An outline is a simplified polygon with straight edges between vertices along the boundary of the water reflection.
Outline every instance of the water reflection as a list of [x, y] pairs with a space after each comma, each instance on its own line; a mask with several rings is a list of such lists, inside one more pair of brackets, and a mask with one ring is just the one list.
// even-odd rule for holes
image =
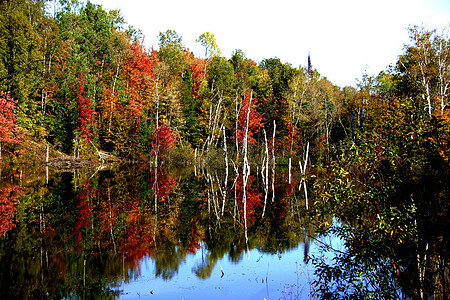
[[[105, 171], [84, 169], [74, 172], [50, 173], [47, 179], [45, 169], [3, 170], [0, 185], [0, 299], [83, 298], [135, 298], [145, 295], [158, 299], [177, 298], [211, 298], [308, 299], [311, 293], [325, 297], [339, 297], [349, 293], [383, 298], [388, 292], [400, 298], [406, 295], [438, 295], [436, 299], [445, 299], [448, 276], [448, 258], [444, 231], [437, 226], [448, 221], [443, 212], [437, 220], [431, 220], [428, 207], [416, 207], [413, 203], [402, 212], [398, 208], [386, 206], [387, 214], [382, 207], [369, 201], [354, 202], [349, 197], [345, 208], [340, 201], [330, 205], [331, 190], [320, 191], [326, 176], [310, 177], [302, 170], [294, 172], [280, 168], [275, 173], [269, 172], [267, 162], [264, 168], [247, 173], [237, 169], [228, 173], [215, 170], [175, 170], [133, 165]], [[333, 211], [341, 218], [338, 223], [327, 211]], [[323, 195], [328, 195], [328, 202], [323, 200]], [[415, 282], [421, 283], [419, 290]]]
[[[108, 171], [87, 170], [52, 174], [47, 181], [44, 170], [30, 174], [24, 171], [22, 187], [18, 181], [2, 188], [0, 206], [2, 210], [0, 249], [1, 284], [0, 298], [66, 298], [70, 297], [91, 298], [117, 298], [127, 285], [142, 280], [143, 262], [150, 260], [153, 267], [153, 276], [164, 281], [172, 281], [179, 276], [180, 270], [193, 256], [196, 260], [190, 266], [190, 274], [199, 280], [212, 280], [214, 270], [223, 270], [226, 260], [235, 267], [251, 260], [249, 254], [256, 250], [262, 258], [272, 255], [280, 255], [308, 243], [307, 236], [315, 236], [315, 230], [305, 213], [305, 202], [297, 188], [301, 179], [295, 179], [289, 185], [286, 173], [280, 170], [272, 190], [267, 183], [268, 177], [263, 181], [258, 174], [248, 173], [244, 179], [242, 170], [229, 175], [224, 172], [206, 171], [195, 173], [191, 170], [168, 170], [132, 166]], [[230, 266], [224, 270], [229, 281], [233, 272]], [[279, 282], [289, 282], [292, 274], [286, 274]], [[295, 256], [300, 262], [308, 252], [303, 250], [303, 255]], [[276, 196], [272, 201], [267, 201], [267, 194]], [[179, 295], [183, 297], [183, 292], [178, 286]]]

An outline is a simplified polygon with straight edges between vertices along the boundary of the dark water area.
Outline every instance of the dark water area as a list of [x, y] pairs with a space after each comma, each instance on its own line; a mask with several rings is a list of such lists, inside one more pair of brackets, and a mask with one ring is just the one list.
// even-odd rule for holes
[[[133, 165], [108, 170], [84, 169], [71, 172], [47, 172], [43, 169], [3, 171], [0, 186], [0, 207], [1, 211], [0, 232], [0, 299], [270, 299], [310, 299], [327, 277], [326, 272], [318, 273], [326, 262], [345, 260], [347, 235], [342, 234], [343, 225], [330, 215], [312, 213], [314, 176], [305, 177], [295, 172], [289, 174], [288, 168], [277, 168], [273, 178], [255, 167], [247, 178], [233, 171], [209, 171], [190, 168], [173, 170]], [[389, 286], [399, 298], [405, 297], [392, 272], [387, 272]], [[382, 257], [380, 267], [389, 266], [389, 259]], [[358, 282], [366, 287], [373, 283], [365, 281], [364, 276]], [[377, 269], [373, 267], [371, 274], [376, 277]]]
[[312, 240], [316, 235], [314, 227], [305, 213], [305, 197], [298, 191], [299, 181], [288, 183], [286, 170], [277, 170], [276, 181], [268, 182], [255, 172], [247, 178], [245, 190], [242, 175], [216, 171], [212, 173], [193, 169], [181, 170], [166, 170], [132, 166], [115, 170], [101, 171], [89, 169], [53, 174], [46, 178], [44, 170], [28, 173], [25, 169], [2, 181], [3, 209], [1, 247], [1, 298], [109, 298], [132, 299], [143, 297], [158, 299], [276, 299], [294, 296], [307, 297], [311, 288], [312, 266], [305, 262], [307, 254], [315, 249]]

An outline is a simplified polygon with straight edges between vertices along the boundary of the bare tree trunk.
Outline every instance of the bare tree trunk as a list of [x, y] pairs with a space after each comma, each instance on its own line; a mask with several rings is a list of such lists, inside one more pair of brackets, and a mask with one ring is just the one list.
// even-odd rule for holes
[[291, 175], [292, 161], [293, 143], [295, 130], [295, 126], [296, 126], [293, 121], [291, 125], [292, 126], [291, 133], [291, 137], [289, 155], [289, 163], [288, 161], [289, 166], [288, 168], [289, 172], [289, 176], [288, 180], [290, 185], [291, 183]]
[[240, 112], [241, 107], [240, 106], [238, 103], [238, 95], [236, 95], [235, 106], [235, 114], [236, 118], [235, 125], [235, 136], [236, 152], [238, 155], [239, 151], [238, 134], [238, 124]]
[[234, 190], [234, 200], [233, 217], [235, 221], [236, 219], [236, 214], [238, 217], [238, 222], [239, 220], [238, 208], [237, 201], [237, 193], [236, 184], [239, 177], [239, 175], [236, 171], [236, 173], [233, 184]]
[[299, 165], [302, 177], [301, 181], [299, 185], [299, 189], [300, 191], [303, 186], [304, 190], [305, 198], [305, 203], [306, 209], [309, 209], [309, 205], [308, 198], [306, 182], [306, 171], [309, 153], [309, 143], [308, 141], [306, 151], [304, 155], [304, 159], [303, 166], [301, 161], [299, 161]]
[[[223, 99], [221, 94], [219, 97], [218, 105], [217, 103], [215, 110], [214, 117], [213, 119], [213, 105], [211, 104], [209, 111], [208, 129], [209, 131], [207, 138], [202, 148], [202, 153], [204, 152], [205, 148], [208, 150], [212, 144], [215, 138], [215, 131], [217, 127], [219, 117], [220, 113], [221, 103]], [[211, 98], [211, 102], [212, 104], [212, 100]]]
[[[448, 59], [449, 51], [448, 41], [444, 39], [444, 41], [440, 40], [439, 43], [438, 59], [439, 73], [440, 96], [441, 115], [443, 115], [444, 110], [446, 106], [446, 104], [444, 101], [447, 95], [447, 91], [449, 86], [448, 78], [446, 82], [446, 80], [445, 76], [449, 74], [449, 64], [447, 63]], [[443, 45], [443, 44], [445, 40], [445, 45]]]
[[154, 209], [155, 217], [154, 222], [153, 241], [156, 246], [156, 235], [157, 223], [158, 205], [157, 207], [158, 201], [158, 170], [156, 166], [154, 169], [155, 174], [154, 177], [154, 182], [153, 186], [154, 192]]
[[112, 122], [113, 110], [114, 103], [113, 99], [115, 92], [116, 81], [117, 81], [120, 64], [120, 60], [119, 58], [117, 65], [116, 71], [113, 83], [112, 94], [111, 92], [110, 109], [109, 124], [108, 131], [111, 131]]
[[432, 108], [430, 92], [429, 87], [429, 82], [423, 76], [423, 83], [426, 88], [426, 96], [428, 111], [430, 117], [432, 114]]
[[[326, 142], [327, 146], [329, 144], [328, 129], [328, 112], [327, 97], [326, 94], [324, 98], [325, 114], [325, 128], [326, 138]], [[364, 103], [364, 98], [363, 101]]]
[[78, 135], [77, 135], [74, 140], [74, 152], [73, 156], [76, 158], [79, 158], [79, 139]]
[[[43, 68], [42, 75], [43, 79], [45, 78], [46, 66], [46, 57], [47, 39], [47, 35], [44, 39], [43, 59]], [[41, 93], [41, 111], [42, 115], [45, 115], [44, 102], [44, 100], [45, 88], [42, 88]]]
[[49, 160], [49, 145], [47, 141], [46, 146], [46, 150], [45, 163], [48, 164]]
[[291, 184], [291, 168], [292, 164], [291, 166], [292, 159], [293, 158], [289, 157], [288, 164], [288, 183]]
[[158, 158], [160, 145], [159, 144], [159, 136], [158, 138], [159, 130], [159, 97], [158, 88], [159, 74], [155, 82], [155, 90], [156, 104], [155, 121], [156, 143], [154, 151], [155, 155], [155, 168], [159, 167], [158, 166]]
[[229, 173], [228, 168], [229, 168], [227, 150], [226, 135], [225, 131], [225, 127], [226, 126], [222, 125], [223, 137], [224, 150], [225, 168], [225, 177], [224, 186], [223, 199], [221, 215], [223, 216], [224, 212], [224, 208], [226, 199], [227, 192], [226, 194], [227, 189], [228, 173]]
[[[48, 92], [46, 88], [44, 88], [42, 89], [41, 102], [41, 111], [42, 115], [45, 115], [46, 113], [46, 101], [48, 96]], [[51, 52], [48, 59], [48, 70], [45, 70], [45, 65], [44, 64], [44, 69], [43, 76], [45, 79], [45, 71], [49, 74], [51, 73], [52, 54]], [[45, 62], [45, 57], [44, 60]]]
[[268, 195], [268, 184], [269, 180], [268, 175], [268, 169], [269, 157], [268, 144], [266, 132], [264, 128], [263, 127], [263, 131], [265, 140], [265, 154], [263, 162], [261, 174], [262, 174], [264, 186], [265, 195], [264, 200], [264, 205], [263, 210], [262, 217], [264, 217], [265, 213]]
[[422, 44], [421, 50], [423, 50], [423, 61], [419, 61], [420, 70], [422, 78], [422, 85], [425, 90], [422, 95], [425, 101], [426, 98], [428, 112], [430, 117], [432, 114], [432, 108], [431, 97], [430, 93], [429, 82], [427, 79], [424, 68], [429, 64], [429, 62], [427, 58], [427, 48], [426, 50]]
[[307, 210], [309, 209], [309, 205], [308, 196], [306, 183], [304, 180], [303, 184], [305, 197], [305, 206]]
[[116, 245], [114, 237], [113, 228], [112, 219], [112, 215], [111, 198], [111, 190], [112, 189], [108, 188], [108, 193], [109, 211], [109, 217], [110, 233], [113, 244], [114, 249], [114, 253], [116, 253]]
[[207, 173], [207, 181], [210, 187], [208, 189], [208, 203], [209, 213], [210, 211], [210, 204], [212, 204], [217, 220], [220, 220], [220, 217], [218, 213], [218, 208], [217, 210], [218, 205], [216, 200], [218, 197], [216, 189], [214, 187], [214, 178], [210, 175], [212, 174]]
[[49, 145], [47, 141], [46, 146], [46, 152], [45, 163], [46, 179], [46, 184], [48, 184], [49, 178], [48, 179], [49, 175], [49, 170], [48, 166], [49, 158]]
[[247, 223], [247, 205], [246, 200], [248, 176], [250, 171], [248, 168], [248, 171], [244, 162], [243, 184], [243, 196], [244, 218], [244, 224], [245, 236], [246, 244], [248, 244]]
[[251, 92], [248, 106], [246, 124], [243, 149], [244, 153], [243, 178], [243, 195], [244, 217], [244, 222], [245, 234], [246, 244], [248, 245], [247, 222], [247, 205], [246, 201], [247, 185], [248, 177], [250, 173], [250, 168], [248, 160], [248, 134], [249, 120], [251, 108], [252, 94], [252, 92]]
[[159, 74], [155, 83], [155, 87], [156, 105], [156, 124], [155, 122], [156, 129], [159, 129], [159, 97], [158, 88]]
[[[211, 120], [210, 121], [210, 128], [209, 126], [210, 131], [210, 135], [208, 139], [208, 145], [207, 149], [209, 149], [215, 138], [215, 133], [218, 123], [218, 121], [221, 109], [221, 103], [223, 99], [221, 94], [221, 97], [220, 95], [218, 103], [216, 106], [214, 117], [215, 118]], [[211, 109], [210, 111], [210, 119], [211, 119]]]
[[273, 123], [274, 125], [273, 129], [272, 146], [272, 202], [274, 201], [275, 197], [275, 163], [276, 165], [275, 158], [275, 138], [276, 126], [275, 119]]
[[197, 176], [196, 168], [197, 162], [197, 153], [198, 149], [196, 146], [194, 154], [194, 168], [195, 176]]

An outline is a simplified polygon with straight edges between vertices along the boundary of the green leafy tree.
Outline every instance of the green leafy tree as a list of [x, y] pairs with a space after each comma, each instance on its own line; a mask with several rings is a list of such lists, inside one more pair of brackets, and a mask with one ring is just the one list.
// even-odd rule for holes
[[172, 76], [178, 76], [182, 71], [183, 65], [182, 61], [183, 57], [183, 53], [184, 48], [182, 44], [182, 37], [178, 35], [176, 31], [170, 29], [165, 32], [160, 32], [159, 37], [159, 47], [160, 45], [159, 55], [162, 61], [168, 64], [170, 72]]
[[[247, 59], [245, 54], [241, 49], [236, 49], [232, 54], [230, 61], [233, 66], [235, 77], [235, 85], [237, 90], [242, 92], [243, 91], [252, 88], [252, 83], [251, 79], [253, 68], [257, 64], [248, 59]], [[253, 67], [252, 64], [253, 63]]]
[[449, 36], [444, 33], [442, 35], [438, 34], [436, 30], [429, 30], [423, 27], [413, 26], [409, 28], [411, 44], [406, 46], [405, 52], [400, 58], [397, 63], [397, 70], [400, 79], [398, 87], [400, 93], [412, 96], [416, 99], [417, 105], [426, 111], [429, 117], [439, 108], [442, 116], [448, 101], [448, 89], [450, 85], [450, 79], [448, 75], [449, 65]]
[[[277, 128], [277, 141], [282, 141], [289, 135], [289, 111], [285, 96], [289, 88], [289, 84], [292, 79], [299, 71], [288, 64], [283, 64], [279, 58], [268, 58], [270, 59], [265, 59], [260, 63], [260, 67], [264, 70], [263, 73], [264, 77], [261, 78], [261, 82], [263, 86], [268, 84], [270, 81], [270, 87], [265, 87], [266, 92], [270, 93], [267, 97], [259, 98], [260, 103], [259, 110], [266, 116], [266, 120], [271, 123], [275, 121]], [[287, 147], [281, 142], [279, 145], [281, 150], [280, 154], [284, 155], [289, 152], [284, 151], [289, 150], [289, 146]]]
[[11, 96], [18, 101], [18, 115], [19, 121], [25, 129], [32, 130], [39, 124], [38, 119], [40, 110], [37, 108], [41, 101], [41, 91], [44, 86], [43, 78], [45, 74], [46, 59], [45, 54], [48, 49], [53, 47], [52, 43], [48, 38], [48, 33], [54, 31], [53, 23], [44, 13], [44, 1], [18, 0], [14, 1], [1, 1], [0, 6], [0, 56], [0, 90], [9, 91]]
[[[83, 80], [84, 97], [90, 99], [91, 107], [98, 115], [100, 120], [109, 120], [105, 113], [114, 108], [111, 104], [108, 111], [104, 111], [104, 103], [105, 89], [112, 93], [106, 96], [110, 100], [118, 95], [121, 83], [119, 74], [121, 63], [125, 58], [126, 35], [117, 32], [123, 21], [117, 12], [108, 13], [99, 6], [89, 2], [84, 5], [77, 1], [64, 1], [61, 9], [57, 14], [56, 19], [61, 35], [63, 50], [56, 60], [57, 74], [54, 79], [54, 90], [48, 103], [48, 113], [51, 118], [49, 122], [50, 126], [50, 140], [57, 145], [65, 152], [69, 153], [73, 150], [75, 133], [80, 111], [73, 108], [77, 107], [77, 94], [78, 74], [86, 74]], [[104, 127], [100, 126], [101, 122], [96, 122], [92, 117], [90, 126], [94, 133], [100, 133], [100, 138], [105, 139]], [[98, 145], [97, 137], [92, 142]]]
[[187, 69], [184, 77], [182, 83], [180, 90], [181, 97], [181, 101], [183, 105], [183, 114], [185, 122], [184, 126], [181, 128], [184, 135], [188, 142], [194, 148], [198, 147], [201, 137], [201, 133], [199, 130], [199, 126], [198, 107], [196, 107], [196, 101], [193, 95], [193, 88], [192, 71], [189, 69]]
[[221, 52], [216, 41], [214, 34], [213, 34], [209, 32], [203, 32], [195, 41], [199, 43], [204, 47], [205, 51], [205, 56], [204, 73], [206, 73], [207, 68], [207, 64], [212, 57], [219, 56], [221, 55]]

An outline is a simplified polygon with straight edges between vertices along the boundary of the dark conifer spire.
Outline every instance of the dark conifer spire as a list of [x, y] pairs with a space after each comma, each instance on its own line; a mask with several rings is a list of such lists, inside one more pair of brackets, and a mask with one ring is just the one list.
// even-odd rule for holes
[[313, 77], [313, 71], [311, 61], [310, 54], [308, 51], [308, 64], [307, 73], [309, 78], [312, 79]]

